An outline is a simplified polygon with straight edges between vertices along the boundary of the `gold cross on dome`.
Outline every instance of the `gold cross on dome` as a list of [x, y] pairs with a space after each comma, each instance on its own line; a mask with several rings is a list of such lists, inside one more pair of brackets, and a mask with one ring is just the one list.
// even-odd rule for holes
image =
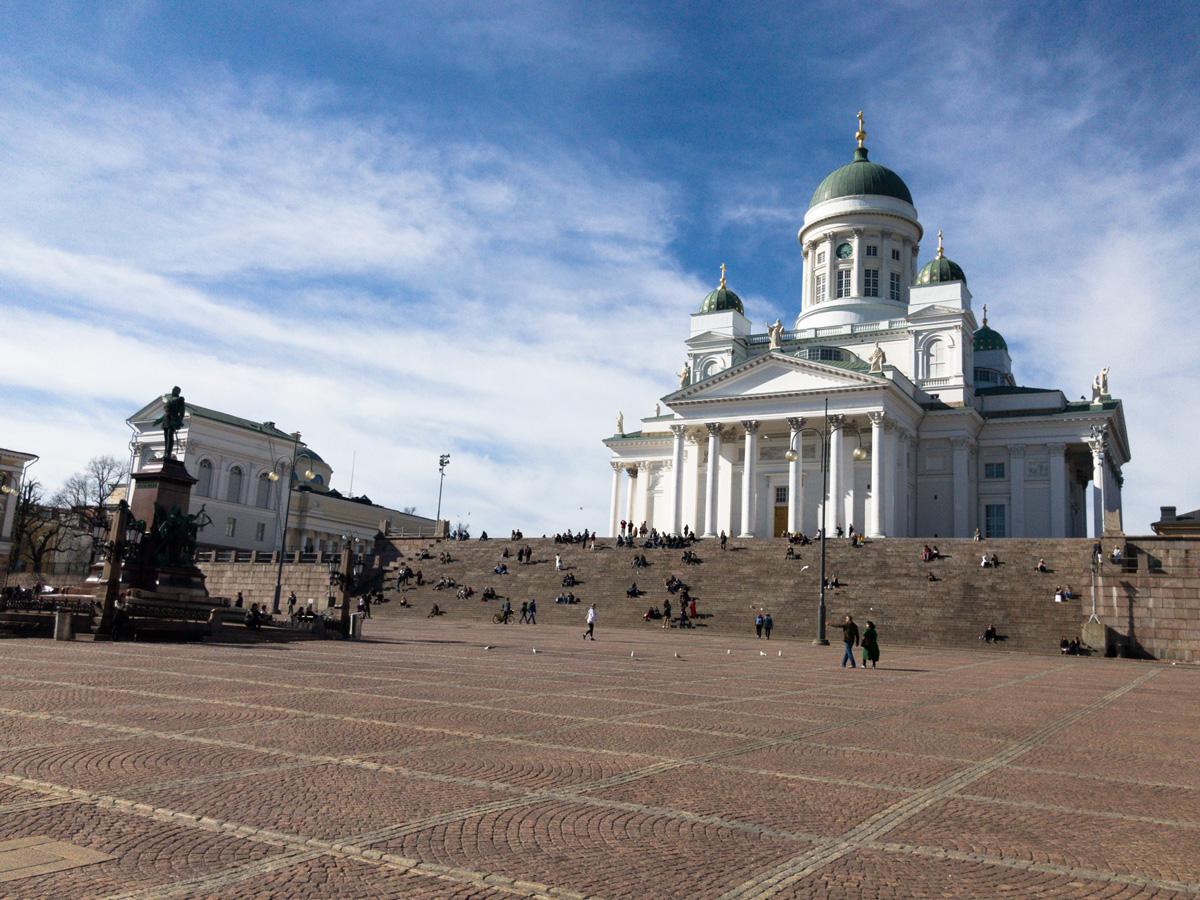
[[983, 303], [983, 325], [986, 326], [987, 324], [987, 305]]
[[939, 259], [944, 257], [944, 253], [942, 241], [942, 232], [943, 231], [939, 230], [938, 235], [938, 240], [939, 240], [937, 256]]
[[863, 112], [860, 110], [857, 115], [858, 123], [858, 130], [855, 136], [859, 147], [863, 147], [866, 135], [864, 128], [864, 121]]
[[721, 273], [720, 287], [723, 288], [726, 286], [726, 267], [724, 263], [720, 265]]

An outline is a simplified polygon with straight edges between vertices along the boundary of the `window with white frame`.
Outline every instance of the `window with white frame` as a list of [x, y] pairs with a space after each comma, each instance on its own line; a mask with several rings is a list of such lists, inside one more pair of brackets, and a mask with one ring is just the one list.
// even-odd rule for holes
[[271, 482], [269, 477], [269, 473], [263, 472], [259, 477], [257, 481], [256, 498], [255, 505], [260, 508], [267, 509], [270, 507], [270, 494]]
[[777, 486], [775, 489], [775, 501], [776, 505], [785, 505], [789, 502], [787, 486]]
[[849, 297], [851, 292], [851, 269], [839, 269], [837, 273], [836, 294], [837, 298]]
[[902, 299], [901, 294], [901, 277], [899, 273], [891, 271], [889, 283], [889, 298], [893, 300], [898, 300]]
[[879, 269], [864, 269], [863, 274], [863, 296], [870, 297], [879, 297]]
[[985, 509], [985, 537], [990, 538], [1000, 538], [1007, 537], [1006, 526], [1006, 506], [1002, 504], [986, 504]]
[[210, 497], [211, 495], [213, 476], [213, 464], [211, 460], [204, 459], [199, 462], [198, 480], [195, 489], [198, 496], [205, 497]]
[[926, 378], [942, 378], [947, 376], [948, 370], [947, 348], [941, 340], [934, 340], [928, 346], [925, 353], [926, 371]]
[[985, 479], [1005, 479], [1005, 463], [1001, 462], [987, 462], [984, 467], [984, 475]]
[[823, 272], [816, 276], [814, 294], [814, 302], [819, 302], [826, 299], [826, 276]]
[[867, 245], [865, 249], [865, 257], [878, 257], [878, 249], [879, 249], [877, 245]]
[[901, 261], [901, 253], [899, 249], [893, 248], [891, 257], [893, 261]]
[[243, 481], [244, 476], [241, 467], [235, 465], [229, 469], [226, 497], [227, 501], [233, 503], [240, 503], [242, 495]]
[[820, 251], [817, 253], [816, 264], [819, 265], [824, 265], [826, 261], [826, 251]]

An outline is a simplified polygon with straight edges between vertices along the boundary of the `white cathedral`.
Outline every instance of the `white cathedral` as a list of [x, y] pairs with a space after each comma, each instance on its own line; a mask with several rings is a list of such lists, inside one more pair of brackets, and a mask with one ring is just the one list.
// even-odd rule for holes
[[1108, 395], [1107, 369], [1093, 380], [1091, 401], [1069, 401], [1061, 390], [1017, 386], [1005, 339], [975, 314], [963, 269], [944, 255], [940, 232], [936, 257], [917, 267], [923, 230], [907, 186], [896, 173], [868, 159], [861, 114], [853, 160], [832, 172], [817, 185], [798, 236], [804, 261], [801, 310], [790, 332], [779, 322], [756, 335], [738, 296], [726, 286], [725, 273], [693, 317], [679, 389], [660, 399], [667, 411], [642, 420], [640, 430], [627, 432], [618, 416], [618, 432], [604, 442], [612, 454], [611, 534], [622, 520], [676, 534], [686, 526], [702, 535], [758, 536], [853, 527], [869, 537], [971, 537], [977, 527], [984, 537], [1082, 537], [1121, 530], [1121, 468], [1131, 457], [1121, 401]]

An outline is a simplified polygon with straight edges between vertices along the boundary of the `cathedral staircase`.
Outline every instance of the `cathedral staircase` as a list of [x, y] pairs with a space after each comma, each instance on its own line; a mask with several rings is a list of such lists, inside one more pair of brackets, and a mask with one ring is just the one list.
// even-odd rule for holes
[[[385, 578], [386, 595], [392, 602], [375, 607], [375, 615], [424, 617], [436, 602], [449, 621], [490, 622], [500, 602], [483, 603], [477, 598], [486, 586], [512, 601], [515, 613], [527, 599], [536, 598], [538, 624], [582, 628], [587, 605], [597, 602], [600, 628], [661, 628], [662, 620], [646, 622], [642, 614], [669, 598], [677, 613], [680, 595], [668, 595], [663, 582], [670, 573], [684, 579], [698, 608], [697, 628], [708, 633], [748, 635], [759, 607], [771, 613], [776, 627], [771, 639], [812, 641], [815, 631], [820, 562], [819, 544], [796, 548], [800, 559], [786, 560], [787, 542], [778, 538], [731, 539], [723, 553], [717, 540], [701, 540], [692, 546], [702, 563], [684, 566], [680, 550], [616, 548], [614, 539], [599, 539], [595, 551], [542, 538], [514, 543], [504, 540], [428, 543], [433, 559], [417, 561], [410, 545], [399, 561], [423, 572], [427, 585], [397, 590], [394, 573]], [[942, 559], [922, 562], [923, 539], [877, 539], [858, 549], [842, 538], [827, 542], [827, 573], [838, 577], [843, 586], [826, 590], [828, 637], [833, 644], [841, 640], [838, 626], [848, 612], [862, 628], [868, 618], [875, 622], [883, 644], [960, 648], [984, 646], [978, 638], [991, 622], [1002, 637], [996, 648], [1029, 652], [1058, 653], [1061, 636], [1077, 636], [1090, 608], [1090, 540], [1074, 539], [937, 540]], [[579, 605], [556, 604], [564, 573], [574, 574]], [[432, 589], [443, 575], [475, 589], [476, 596], [460, 601], [453, 590]], [[1054, 603], [1055, 586], [1071, 584], [1074, 600]], [[533, 551], [531, 565], [517, 565], [516, 549], [528, 545]], [[982, 568], [979, 560], [984, 551], [998, 555], [1000, 568]], [[631, 564], [634, 553], [646, 555], [648, 568], [635, 570]], [[643, 592], [636, 600], [625, 595], [634, 580]], [[509, 575], [495, 575], [492, 570], [499, 561], [507, 563]], [[395, 601], [403, 594], [414, 608], [404, 610]], [[435, 557], [448, 550], [454, 559], [443, 565]], [[555, 571], [555, 553], [562, 554], [564, 571]], [[1045, 561], [1048, 573], [1034, 571], [1039, 558]], [[511, 557], [501, 560], [506, 547]]]

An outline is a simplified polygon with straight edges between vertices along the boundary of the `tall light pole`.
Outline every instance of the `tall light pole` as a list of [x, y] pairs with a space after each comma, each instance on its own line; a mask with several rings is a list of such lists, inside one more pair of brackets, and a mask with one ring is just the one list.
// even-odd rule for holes
[[[293, 442], [293, 451], [290, 468], [288, 470], [288, 481], [284, 488], [286, 494], [285, 509], [281, 531], [276, 583], [274, 591], [272, 614], [280, 614], [281, 584], [283, 563], [286, 551], [286, 536], [290, 511], [290, 503], [292, 491], [291, 480], [294, 473], [296, 458], [301, 435], [298, 431], [291, 435]], [[269, 481], [276, 482], [280, 481], [280, 475], [274, 469], [268, 475]], [[279, 467], [286, 459], [281, 457], [275, 461], [275, 466]]]
[[437, 510], [435, 519], [435, 523], [440, 523], [440, 511], [442, 500], [442, 489], [444, 482], [444, 477], [445, 469], [450, 460], [450, 454], [442, 454], [439, 459], [439, 472], [440, 476], [439, 485], [439, 494]]
[[[826, 634], [826, 604], [825, 599], [826, 577], [826, 536], [828, 521], [828, 482], [830, 422], [828, 411], [828, 399], [826, 398], [824, 411], [823, 430], [807, 427], [799, 429], [793, 434], [785, 459], [790, 463], [800, 458], [797, 450], [794, 445], [795, 440], [807, 431], [816, 435], [821, 441], [822, 503], [822, 519], [820, 530], [820, 582], [816, 637], [813, 644], [828, 645]], [[834, 426], [835, 430], [848, 430], [853, 432], [858, 440], [858, 445], [853, 452], [853, 457], [857, 462], [867, 458], [867, 452], [862, 446], [862, 439], [858, 429], [846, 423]]]

